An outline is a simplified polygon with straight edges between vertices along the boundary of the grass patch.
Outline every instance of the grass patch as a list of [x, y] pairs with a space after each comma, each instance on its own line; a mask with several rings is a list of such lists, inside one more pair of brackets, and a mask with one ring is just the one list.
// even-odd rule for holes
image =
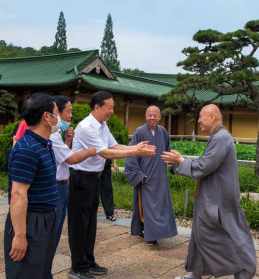
[[8, 188], [8, 179], [6, 173], [2, 172], [0, 172], [0, 189], [6, 192], [7, 192]]
[[117, 172], [119, 173], [114, 173], [112, 179], [113, 187], [113, 191], [115, 207], [117, 208], [121, 208], [129, 210], [132, 210], [133, 198], [133, 187], [128, 183], [126, 178], [124, 174]]

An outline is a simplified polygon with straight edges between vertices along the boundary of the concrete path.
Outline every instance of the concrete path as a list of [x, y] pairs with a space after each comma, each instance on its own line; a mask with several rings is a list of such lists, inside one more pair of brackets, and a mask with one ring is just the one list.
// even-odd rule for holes
[[[98, 224], [96, 244], [96, 259], [99, 264], [106, 266], [109, 270], [108, 275], [98, 278], [113, 279], [146, 279], [151, 278], [172, 279], [177, 276], [184, 274], [184, 265], [188, 244], [188, 237], [190, 232], [188, 229], [180, 228], [180, 235], [172, 239], [163, 240], [158, 246], [150, 246], [144, 243], [142, 239], [138, 237], [134, 237], [129, 234], [129, 229], [130, 219], [120, 219], [113, 223], [106, 221], [101, 213], [98, 218]], [[68, 246], [67, 231], [67, 225], [65, 224], [62, 236], [55, 258], [53, 269], [54, 279], [62, 279], [67, 278], [67, 273], [70, 267], [70, 254]], [[0, 279], [5, 279], [3, 256], [3, 239], [4, 221], [8, 208], [5, 201], [0, 199]], [[257, 257], [258, 269], [257, 278], [259, 279], [259, 244], [258, 246]], [[224, 278], [233, 278], [231, 276]], [[28, 279], [36, 279], [28, 277]]]

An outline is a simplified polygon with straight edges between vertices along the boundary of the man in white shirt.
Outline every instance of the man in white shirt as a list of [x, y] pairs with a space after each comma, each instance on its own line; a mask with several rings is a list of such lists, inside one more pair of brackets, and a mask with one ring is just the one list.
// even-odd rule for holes
[[73, 151], [85, 148], [95, 148], [97, 155], [89, 158], [78, 164], [74, 165], [71, 174], [71, 184], [68, 208], [68, 220], [69, 242], [71, 251], [72, 267], [68, 278], [77, 279], [93, 279], [97, 275], [103, 275], [107, 273], [107, 269], [98, 265], [95, 260], [94, 253], [94, 248], [96, 235], [97, 215], [97, 211], [99, 200], [98, 186], [100, 175], [103, 170], [106, 159], [115, 159], [133, 156], [153, 156], [155, 153], [155, 147], [147, 144], [147, 142], [142, 142], [137, 145], [129, 146], [119, 145], [114, 138], [109, 129], [106, 122], [113, 113], [114, 101], [111, 93], [104, 91], [99, 91], [92, 96], [90, 105], [92, 110], [89, 116], [82, 120], [75, 129], [75, 135], [73, 141]]
[[[96, 155], [96, 148], [82, 148], [76, 152], [72, 152], [71, 148], [73, 136], [73, 129], [69, 128], [72, 117], [72, 105], [68, 97], [59, 95], [61, 96], [54, 96], [53, 100], [56, 104], [58, 108], [59, 115], [58, 126], [59, 130], [52, 134], [50, 138], [52, 142], [53, 149], [55, 156], [57, 169], [56, 176], [59, 199], [56, 210], [57, 225], [55, 237], [56, 239], [56, 244], [55, 249], [52, 254], [55, 255], [55, 251], [58, 245], [60, 239], [65, 218], [67, 209], [69, 190], [69, 181], [70, 173], [69, 169], [70, 165], [75, 164], [84, 160], [90, 156]], [[51, 265], [49, 268], [50, 275], [51, 273]]]

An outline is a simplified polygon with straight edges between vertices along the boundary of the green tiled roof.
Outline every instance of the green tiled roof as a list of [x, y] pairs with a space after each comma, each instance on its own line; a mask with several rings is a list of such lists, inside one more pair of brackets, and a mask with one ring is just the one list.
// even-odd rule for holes
[[123, 94], [143, 96], [157, 98], [168, 93], [172, 90], [172, 87], [164, 83], [158, 81], [137, 77], [116, 72], [112, 72], [116, 76], [116, 80], [110, 80], [104, 77], [96, 75], [91, 74], [91, 75], [87, 74], [82, 76], [83, 80], [89, 85], [97, 89], [104, 89]]
[[[211, 90], [199, 90], [195, 92], [195, 97], [201, 102], [208, 102], [212, 100], [215, 103], [227, 105], [236, 103], [236, 104], [245, 102], [249, 102], [247, 98], [243, 95], [236, 94], [221, 96], [216, 99], [217, 93]], [[193, 92], [189, 91], [191, 92], [188, 92], [188, 95], [191, 96], [193, 95]]]
[[173, 74], [167, 74], [151, 73], [139, 73], [138, 76], [149, 79], [154, 80], [155, 80], [167, 83], [171, 85], [175, 86], [177, 81], [177, 75]]
[[[83, 85], [90, 88], [108, 90], [115, 93], [156, 98], [158, 98], [169, 93], [173, 89], [176, 84], [176, 75], [169, 74], [142, 73], [135, 75], [130, 75], [117, 72], [111, 72], [116, 79], [110, 79], [104, 75], [99, 75], [92, 73], [85, 74], [79, 72], [98, 57], [98, 50], [91, 50], [89, 51], [82, 51], [51, 55], [33, 57], [17, 58], [0, 59], [0, 88], [24, 87], [57, 86], [65, 86], [70, 83], [77, 83], [79, 79], [84, 80]], [[198, 90], [195, 94], [200, 101], [209, 101], [216, 96], [215, 92], [208, 90]], [[237, 95], [219, 97], [215, 102], [226, 104], [231, 104], [236, 103]], [[238, 100], [245, 100], [244, 96]]]
[[75, 81], [77, 78], [76, 68], [80, 69], [83, 65], [88, 64], [98, 55], [98, 50], [87, 51], [43, 56], [20, 58], [0, 59], [0, 87], [36, 86], [51, 86], [64, 84]]

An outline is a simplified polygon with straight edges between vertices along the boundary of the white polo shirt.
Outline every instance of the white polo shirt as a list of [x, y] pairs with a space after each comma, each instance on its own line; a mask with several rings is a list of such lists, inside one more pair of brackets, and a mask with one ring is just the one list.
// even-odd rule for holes
[[64, 180], [68, 180], [70, 175], [69, 170], [69, 166], [65, 161], [71, 156], [72, 152], [72, 151], [64, 142], [62, 138], [61, 133], [62, 132], [58, 131], [52, 134], [51, 133], [50, 140], [52, 141], [52, 145], [55, 156], [57, 169], [56, 178], [59, 181]]
[[[86, 118], [81, 121], [76, 127], [73, 141], [73, 152], [83, 148], [89, 148], [93, 147], [96, 148], [96, 152], [98, 153], [105, 149], [109, 148], [113, 146], [117, 145], [117, 142], [114, 138], [105, 122], [100, 123], [91, 113]], [[74, 169], [79, 170], [91, 172], [99, 172], [103, 171], [105, 162], [104, 158], [98, 155], [90, 157], [82, 162], [72, 166]]]

